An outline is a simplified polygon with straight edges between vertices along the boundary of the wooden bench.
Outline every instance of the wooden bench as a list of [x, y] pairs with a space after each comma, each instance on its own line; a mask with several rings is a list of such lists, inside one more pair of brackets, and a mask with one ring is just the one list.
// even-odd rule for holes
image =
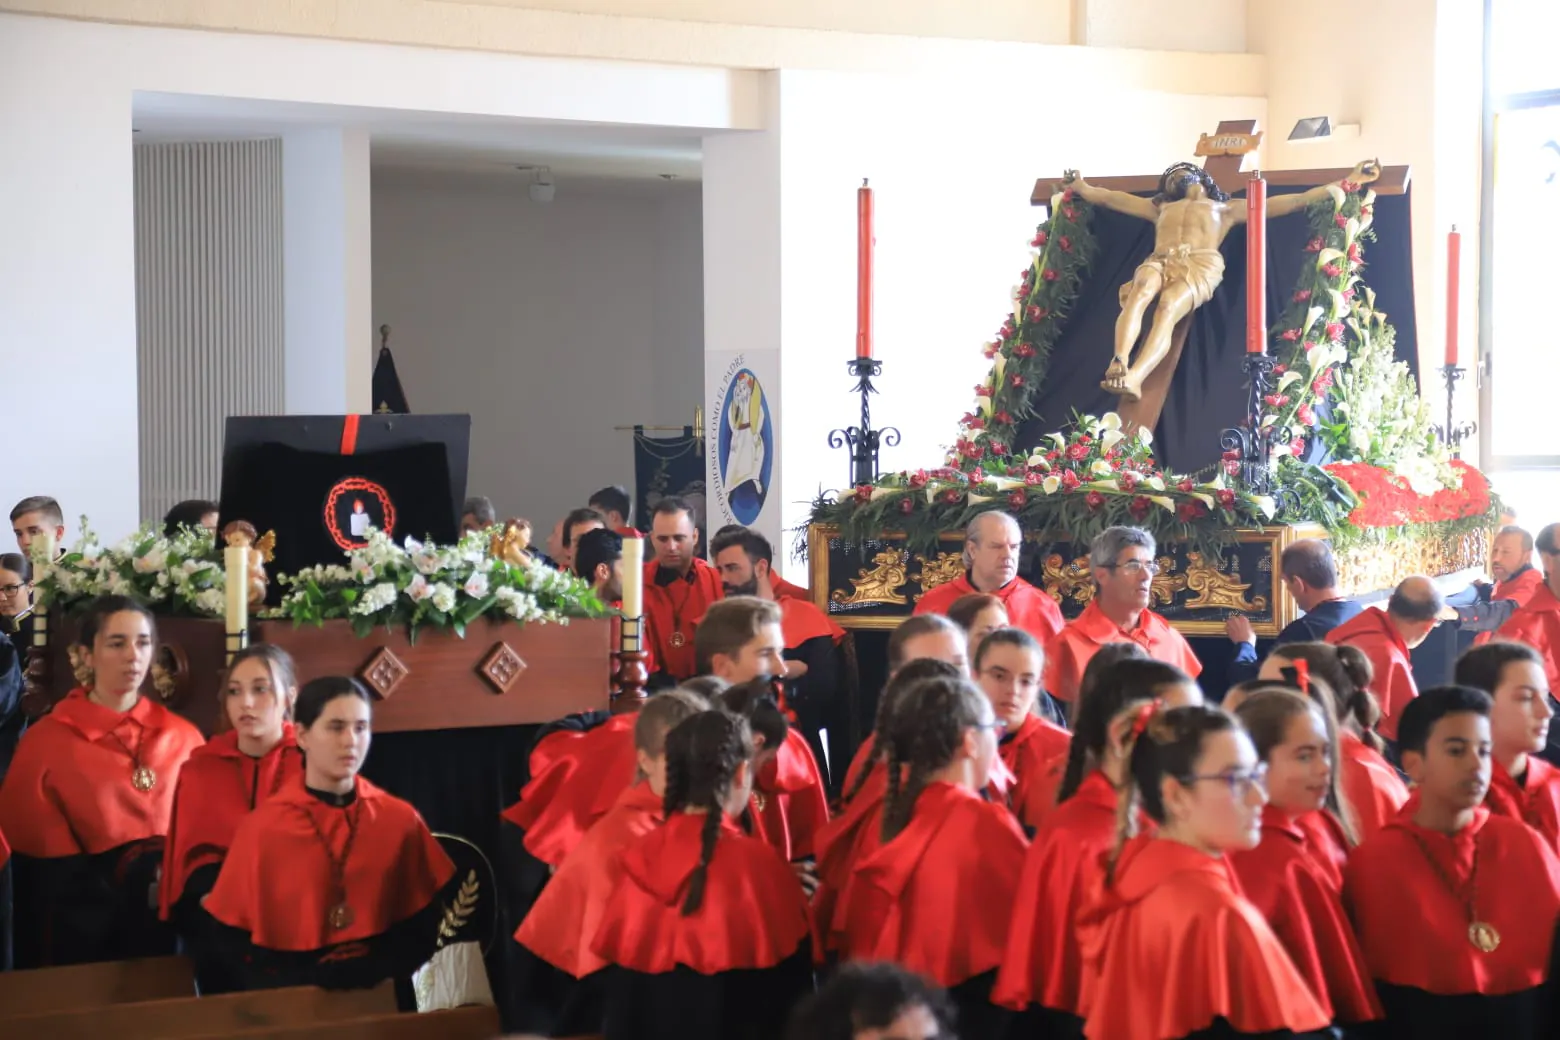
[[474, 1006], [418, 1014], [410, 1013], [377, 1015], [284, 1028], [262, 1028], [208, 1035], [199, 1040], [312, 1040], [494, 1040], [503, 1033], [497, 1009], [489, 1006]]
[[185, 957], [163, 957], [113, 961], [0, 973], [0, 1022], [19, 1016], [106, 1006], [141, 1001], [193, 996], [195, 992], [193, 966]]
[[393, 1013], [396, 1009], [393, 983], [387, 981], [374, 989], [333, 991], [310, 987], [263, 990], [198, 998], [166, 999], [64, 1010], [7, 1018], [1, 1023], [4, 1036], [47, 1037], [53, 1040], [103, 1040], [153, 1040], [234, 1034], [244, 1030], [289, 1028]]

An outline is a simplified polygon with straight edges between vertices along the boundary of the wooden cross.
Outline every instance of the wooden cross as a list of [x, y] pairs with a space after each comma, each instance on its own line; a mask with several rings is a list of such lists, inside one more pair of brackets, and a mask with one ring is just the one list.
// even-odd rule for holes
[[[1242, 136], [1254, 139], [1245, 150], [1212, 148], [1203, 166], [1222, 190], [1232, 195], [1244, 190], [1247, 177], [1241, 170], [1244, 153], [1253, 150], [1260, 139], [1255, 120], [1227, 120], [1220, 122], [1214, 134], [1203, 136], [1203, 144], [1221, 144], [1221, 138]], [[1283, 170], [1262, 171], [1270, 187], [1295, 187], [1306, 188], [1339, 180], [1351, 173], [1351, 168], [1333, 169]], [[1087, 176], [1088, 181], [1098, 187], [1140, 194], [1158, 192], [1160, 174], [1097, 177]], [[1383, 168], [1380, 178], [1370, 186], [1379, 194], [1390, 195], [1406, 192], [1410, 179], [1410, 168], [1406, 166], [1389, 166]], [[1061, 177], [1037, 180], [1031, 198], [1033, 205], [1047, 205], [1059, 189]]]

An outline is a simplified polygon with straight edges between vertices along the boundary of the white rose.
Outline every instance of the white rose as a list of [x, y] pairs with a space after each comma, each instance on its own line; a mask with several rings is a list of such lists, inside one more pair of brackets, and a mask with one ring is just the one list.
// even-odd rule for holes
[[479, 571], [474, 573], [468, 578], [463, 587], [467, 595], [475, 599], [481, 599], [489, 593], [489, 581], [486, 574]]
[[441, 582], [434, 585], [431, 598], [431, 602], [435, 608], [443, 612], [448, 612], [455, 606], [456, 598], [455, 590], [449, 585]]
[[163, 549], [154, 547], [145, 554], [133, 560], [133, 567], [137, 573], [149, 574], [161, 571], [167, 566], [167, 552]]
[[422, 574], [416, 574], [405, 590], [406, 595], [415, 602], [419, 602], [432, 596], [432, 588]]

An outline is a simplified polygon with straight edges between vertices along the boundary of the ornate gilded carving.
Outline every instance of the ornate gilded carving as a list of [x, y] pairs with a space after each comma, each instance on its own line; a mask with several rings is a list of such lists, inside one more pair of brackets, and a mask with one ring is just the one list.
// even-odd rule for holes
[[409, 674], [410, 670], [388, 647], [381, 647], [373, 654], [359, 674], [361, 679], [382, 699], [387, 699]]
[[962, 551], [950, 553], [946, 552], [939, 552], [934, 560], [920, 555], [916, 557], [922, 568], [914, 577], [920, 585], [922, 591], [913, 598], [918, 603], [926, 593], [963, 575], [965, 568]]
[[496, 693], [504, 694], [527, 668], [527, 663], [506, 642], [500, 641], [494, 645], [478, 667], [479, 674], [492, 686]]
[[1403, 577], [1410, 574], [1447, 575], [1470, 569], [1486, 570], [1492, 531], [1480, 528], [1458, 536], [1418, 539], [1398, 539], [1382, 545], [1356, 547], [1338, 554], [1339, 588], [1342, 594], [1349, 596], [1394, 588]]
[[1181, 605], [1186, 609], [1223, 609], [1246, 613], [1259, 612], [1267, 607], [1267, 597], [1258, 595], [1248, 601], [1246, 593], [1253, 587], [1248, 583], [1241, 583], [1220, 568], [1219, 561], [1209, 562], [1198, 551], [1187, 551], [1188, 564], [1184, 579], [1184, 587], [1195, 595]]
[[1059, 553], [1046, 555], [1042, 563], [1042, 584], [1046, 592], [1061, 603], [1070, 598], [1080, 604], [1086, 604], [1094, 597], [1095, 587], [1086, 554], [1066, 561]]
[[1168, 556], [1161, 556], [1156, 560], [1161, 571], [1152, 578], [1150, 587], [1151, 603], [1166, 605], [1173, 603], [1177, 595], [1188, 588], [1188, 576], [1174, 574], [1175, 560]]
[[831, 601], [840, 605], [879, 604], [902, 605], [909, 603], [907, 598], [898, 591], [907, 583], [908, 571], [903, 552], [896, 549], [886, 549], [875, 554], [872, 561], [874, 565], [871, 569], [861, 568], [858, 577], [848, 578], [855, 590], [847, 594], [843, 589], [835, 589], [831, 594]]

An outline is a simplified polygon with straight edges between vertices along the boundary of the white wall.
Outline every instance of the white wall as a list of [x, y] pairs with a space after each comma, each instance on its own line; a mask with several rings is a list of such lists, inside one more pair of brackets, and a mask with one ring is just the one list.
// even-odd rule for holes
[[415, 412], [469, 412], [473, 418], [469, 490], [492, 498], [501, 515], [528, 516], [542, 537], [556, 519], [608, 483], [633, 487], [632, 434], [613, 430], [615, 425], [691, 423], [700, 394], [703, 354], [700, 201], [697, 184], [675, 185], [647, 198], [643, 190], [578, 189], [561, 182], [553, 204], [531, 203], [522, 182], [507, 177], [376, 173], [373, 200], [373, 323], [392, 326], [391, 345], [404, 389]]

